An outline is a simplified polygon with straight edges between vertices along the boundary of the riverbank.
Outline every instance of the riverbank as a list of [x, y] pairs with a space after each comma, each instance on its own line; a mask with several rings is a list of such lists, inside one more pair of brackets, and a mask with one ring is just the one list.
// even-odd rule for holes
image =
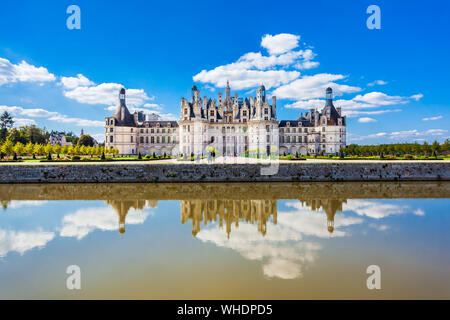
[[167, 182], [302, 182], [362, 181], [450, 181], [450, 161], [355, 161], [323, 161], [305, 161], [297, 162], [287, 161], [255, 163], [214, 164], [190, 162], [142, 163], [99, 163], [95, 164], [73, 163], [17, 164], [5, 164], [0, 166], [0, 183], [102, 183], [139, 182], [144, 183]]

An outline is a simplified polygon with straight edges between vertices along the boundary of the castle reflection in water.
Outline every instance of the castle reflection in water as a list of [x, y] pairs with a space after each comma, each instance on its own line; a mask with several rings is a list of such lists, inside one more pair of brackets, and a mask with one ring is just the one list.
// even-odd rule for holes
[[[195, 199], [191, 200], [180, 200], [181, 214], [181, 223], [184, 224], [190, 221], [192, 226], [192, 235], [195, 236], [200, 232], [202, 223], [205, 228], [210, 223], [218, 223], [219, 229], [225, 228], [228, 238], [230, 238], [232, 227], [238, 228], [240, 222], [249, 223], [257, 226], [257, 231], [264, 236], [267, 231], [267, 224], [270, 222], [277, 225], [277, 200], [266, 200], [262, 199], [248, 200], [214, 200]], [[334, 229], [334, 220], [336, 212], [343, 210], [342, 205], [347, 200], [331, 199], [310, 199], [308, 200], [298, 200], [302, 205], [308, 207], [314, 211], [318, 211], [323, 210], [326, 214], [326, 220], [324, 219], [324, 228], [326, 227], [329, 233], [333, 233]], [[130, 201], [116, 200], [105, 200], [106, 204], [112, 206], [118, 215], [118, 231], [123, 234], [125, 231], [126, 217], [130, 209], [142, 210], [145, 208], [156, 208], [158, 204], [158, 200], [134, 200]]]

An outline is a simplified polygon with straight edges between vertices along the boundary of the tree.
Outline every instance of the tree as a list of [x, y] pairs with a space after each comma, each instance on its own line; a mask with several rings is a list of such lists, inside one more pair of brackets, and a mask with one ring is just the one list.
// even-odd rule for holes
[[63, 147], [62, 145], [61, 152], [62, 154], [66, 155], [68, 154], [69, 146], [65, 145]]
[[27, 143], [24, 149], [24, 153], [28, 155], [32, 155], [33, 154], [34, 146], [34, 145], [31, 141]]
[[1, 152], [9, 156], [13, 154], [14, 145], [11, 141], [7, 139], [3, 144], [1, 148]]
[[37, 155], [41, 155], [44, 154], [45, 150], [44, 152], [44, 146], [41, 144], [35, 144], [34, 147], [33, 154]]
[[48, 142], [44, 149], [45, 153], [48, 154], [53, 152], [53, 146], [49, 143]]
[[9, 129], [13, 127], [14, 123], [14, 121], [10, 114], [6, 111], [4, 111], [4, 112], [0, 117], [0, 128], [3, 129]]
[[56, 153], [57, 157], [58, 159], [61, 152], [61, 146], [59, 144], [55, 144], [53, 147], [53, 152]]
[[21, 142], [17, 142], [14, 147], [14, 153], [19, 154], [17, 155], [22, 155], [24, 152], [24, 146]]
[[80, 151], [81, 155], [86, 155], [87, 153], [87, 147], [85, 145], [81, 145], [80, 147]]
[[15, 128], [14, 128], [10, 130], [7, 139], [8, 139], [14, 144], [18, 143], [16, 142], [20, 142], [23, 144], [27, 142], [21, 131]]
[[83, 135], [79, 138], [78, 143], [78, 145], [87, 146], [94, 146], [94, 139], [89, 135]]

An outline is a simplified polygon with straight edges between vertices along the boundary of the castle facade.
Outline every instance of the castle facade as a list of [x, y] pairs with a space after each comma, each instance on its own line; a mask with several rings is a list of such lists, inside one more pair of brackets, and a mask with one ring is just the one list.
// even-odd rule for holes
[[264, 86], [257, 89], [256, 97], [240, 98], [237, 93], [233, 97], [228, 83], [224, 94], [219, 93], [217, 99], [201, 98], [200, 93], [196, 86], [192, 87], [190, 101], [181, 97], [179, 121], [162, 121], [150, 119], [141, 112], [130, 113], [126, 105], [125, 96], [125, 89], [121, 89], [119, 95], [119, 104], [114, 114], [105, 118], [105, 146], [118, 148], [121, 155], [131, 154], [186, 155], [200, 156], [212, 153], [216, 156], [275, 155], [312, 155], [337, 153], [346, 144], [346, 117], [341, 115], [341, 108], [334, 108], [331, 88], [326, 88], [326, 101], [321, 113], [313, 108], [295, 120], [277, 120], [276, 107], [276, 97], [272, 96], [270, 104]]

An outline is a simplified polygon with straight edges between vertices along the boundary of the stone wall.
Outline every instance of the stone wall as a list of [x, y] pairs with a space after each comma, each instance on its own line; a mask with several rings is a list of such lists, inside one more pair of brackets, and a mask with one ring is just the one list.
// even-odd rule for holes
[[69, 183], [142, 182], [254, 182], [258, 181], [265, 182], [273, 181], [286, 182], [307, 181], [305, 182], [322, 181], [326, 182], [333, 181], [450, 181], [450, 162], [400, 162], [358, 163], [279, 163], [277, 173], [273, 175], [262, 175], [261, 172], [264, 165], [258, 164], [106, 164], [72, 164], [60, 165], [56, 164], [34, 165], [0, 165], [0, 183]]

